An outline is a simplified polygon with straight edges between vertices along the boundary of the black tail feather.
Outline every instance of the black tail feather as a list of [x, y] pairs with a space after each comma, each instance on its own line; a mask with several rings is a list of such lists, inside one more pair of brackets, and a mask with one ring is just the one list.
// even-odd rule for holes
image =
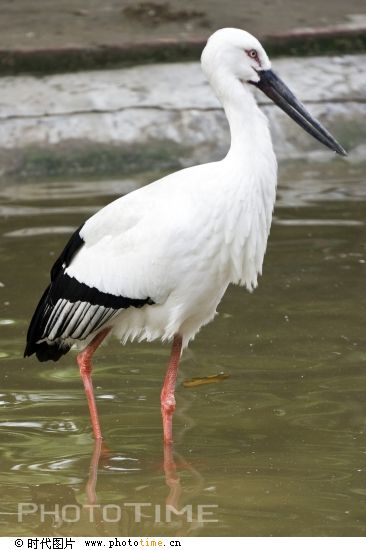
[[44, 324], [43, 316], [48, 296], [50, 291], [51, 285], [49, 285], [45, 290], [35, 310], [30, 323], [27, 333], [27, 342], [26, 349], [23, 356], [28, 356], [34, 353], [34, 349], [31, 353], [27, 353], [27, 350], [32, 348], [35, 344], [41, 337], [43, 332]]
[[38, 342], [43, 334], [45, 325], [49, 317], [44, 315], [46, 307], [49, 301], [50, 285], [49, 285], [44, 292], [34, 313], [27, 333], [27, 342], [23, 357], [31, 356], [35, 353], [39, 361], [43, 362], [49, 360], [58, 361], [60, 357], [68, 352], [71, 346], [57, 341], [50, 343], [45, 341], [41, 342]]
[[70, 350], [71, 346], [55, 342], [51, 344], [45, 341], [40, 343], [28, 342], [25, 349], [24, 356], [25, 357], [33, 355], [35, 353], [37, 358], [40, 362], [44, 362], [50, 360], [57, 361], [65, 354]]
[[44, 330], [47, 324], [54, 303], [51, 293], [52, 282], [55, 281], [66, 265], [68, 265], [74, 255], [84, 243], [80, 236], [80, 232], [82, 225], [71, 236], [59, 258], [55, 262], [51, 270], [51, 283], [44, 292], [39, 302], [31, 320], [27, 335], [27, 342], [23, 357], [31, 356], [35, 353], [40, 362], [50, 360], [57, 361], [60, 357], [68, 352], [71, 346], [57, 340], [51, 343], [44, 342], [39, 342], [44, 336]]

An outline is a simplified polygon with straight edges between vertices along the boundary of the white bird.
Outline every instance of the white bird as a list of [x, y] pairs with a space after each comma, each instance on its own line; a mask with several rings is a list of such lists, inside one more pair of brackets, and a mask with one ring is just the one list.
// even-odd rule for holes
[[269, 58], [258, 40], [243, 30], [228, 28], [216, 31], [209, 39], [202, 53], [202, 68], [224, 109], [230, 125], [231, 148], [223, 160], [180, 170], [116, 200], [102, 209], [85, 222], [72, 236], [51, 271], [51, 280], [34, 313], [28, 332], [25, 356], [35, 354], [40, 361], [57, 360], [76, 343], [81, 347], [77, 360], [88, 400], [95, 439], [102, 439], [91, 379], [91, 356], [104, 338], [113, 334], [124, 343], [134, 339], [172, 341], [172, 351], [161, 395], [164, 436], [166, 442], [172, 441], [172, 415], [175, 408], [174, 390], [181, 353], [201, 328], [213, 319], [218, 305], [230, 283], [242, 285], [251, 290], [257, 286], [257, 278], [261, 273], [275, 199], [277, 176], [277, 166], [266, 117], [257, 106], [253, 93], [254, 87], [258, 87], [308, 132], [331, 149], [342, 155], [347, 154], [330, 134], [313, 118], [272, 70]]

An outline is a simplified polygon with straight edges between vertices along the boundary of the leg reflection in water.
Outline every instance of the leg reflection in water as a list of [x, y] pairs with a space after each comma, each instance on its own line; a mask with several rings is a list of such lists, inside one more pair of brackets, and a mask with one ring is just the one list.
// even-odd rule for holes
[[[192, 498], [201, 493], [203, 486], [203, 479], [201, 475], [194, 467], [173, 451], [173, 443], [164, 441], [163, 448], [163, 468], [166, 486], [169, 490], [164, 502], [153, 502], [150, 507], [142, 510], [144, 520], [146, 511], [146, 527], [150, 525], [152, 529], [161, 535], [161, 530], [166, 531], [167, 536], [173, 534], [181, 536], [190, 534], [201, 527], [194, 517], [188, 520], [181, 512], [187, 504], [191, 506]], [[103, 506], [108, 506], [108, 503], [98, 505], [97, 488], [98, 473], [104, 469], [110, 470], [110, 465], [113, 461], [113, 454], [103, 444], [103, 440], [95, 440], [93, 452], [91, 457], [88, 478], [85, 489], [86, 497], [86, 512], [91, 506], [93, 510], [93, 524], [99, 536], [114, 536], [116, 527], [120, 536], [139, 536], [143, 524], [133, 520], [132, 506], [124, 507], [125, 502], [121, 502], [121, 522], [117, 525], [116, 523], [103, 521]], [[182, 486], [179, 470], [189, 470], [191, 482], [189, 488], [185, 480], [185, 487]], [[154, 511], [157, 505], [161, 511], [161, 520], [154, 519]], [[165, 521], [168, 516], [172, 520]], [[125, 492], [121, 487], [121, 493]]]

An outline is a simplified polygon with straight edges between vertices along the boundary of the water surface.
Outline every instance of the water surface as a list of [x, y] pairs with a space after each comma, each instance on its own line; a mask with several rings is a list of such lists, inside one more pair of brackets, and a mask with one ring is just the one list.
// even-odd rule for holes
[[[97, 463], [85, 400], [73, 351], [54, 364], [22, 359], [27, 324], [35, 305], [48, 280], [48, 271], [71, 231], [96, 210], [117, 196], [159, 176], [146, 173], [124, 181], [41, 182], [4, 185], [0, 191], [1, 303], [0, 324], [1, 409], [0, 430], [1, 535], [221, 535], [366, 535], [366, 403], [365, 294], [366, 250], [365, 240], [366, 190], [363, 167], [332, 158], [328, 164], [290, 163], [282, 167], [275, 217], [259, 288], [252, 294], [231, 286], [220, 306], [217, 318], [199, 334], [184, 356], [176, 395], [174, 464], [167, 459], [164, 472], [159, 397], [169, 349], [159, 343], [121, 345], [115, 341], [100, 349], [95, 358], [94, 380], [102, 426], [110, 452]], [[190, 388], [181, 386], [183, 379], [222, 372], [231, 376], [220, 383]], [[166, 518], [166, 502], [184, 513]], [[19, 503], [28, 514], [18, 518]], [[96, 497], [94, 517], [88, 507]]]

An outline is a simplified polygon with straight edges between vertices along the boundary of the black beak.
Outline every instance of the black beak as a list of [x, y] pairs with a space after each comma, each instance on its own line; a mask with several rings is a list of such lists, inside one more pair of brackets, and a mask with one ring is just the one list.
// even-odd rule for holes
[[307, 132], [329, 148], [342, 156], [347, 156], [346, 152], [343, 148], [332, 136], [318, 121], [314, 119], [301, 103], [297, 99], [283, 81], [271, 70], [257, 71], [260, 78], [259, 82], [250, 82], [262, 91], [276, 104], [285, 112]]

